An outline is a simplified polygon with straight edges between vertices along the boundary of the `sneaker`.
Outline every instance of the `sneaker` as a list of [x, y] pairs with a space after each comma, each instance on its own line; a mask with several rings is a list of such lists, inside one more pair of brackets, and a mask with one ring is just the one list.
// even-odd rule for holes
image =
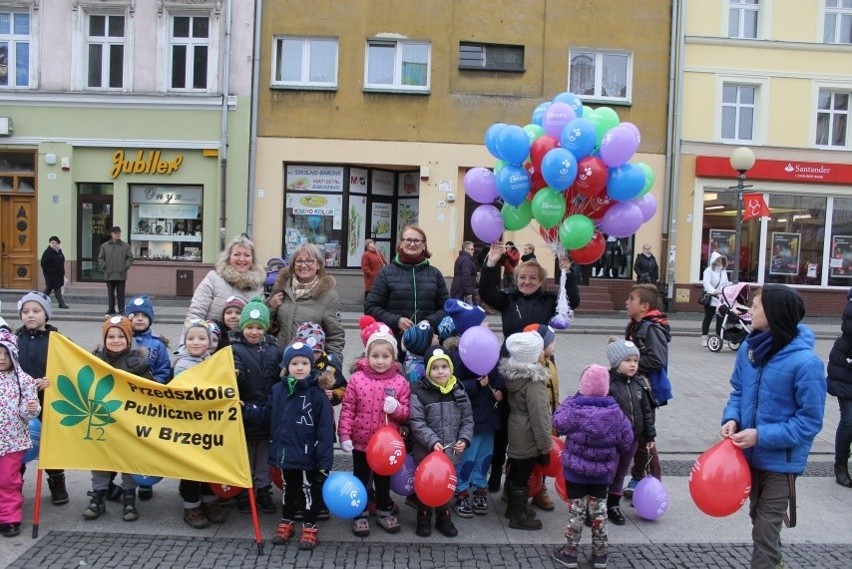
[[378, 510], [376, 521], [378, 525], [388, 533], [397, 533], [402, 529], [396, 517], [389, 511]]
[[596, 569], [606, 569], [608, 560], [608, 557], [606, 553], [600, 554], [595, 554], [593, 553], [591, 562], [593, 567]]
[[370, 528], [369, 521], [367, 517], [358, 517], [353, 520], [352, 527], [353, 534], [357, 537], [365, 537], [369, 536], [370, 532]]
[[257, 507], [264, 513], [276, 513], [277, 509], [272, 499], [271, 489], [267, 487], [268, 488], [261, 488], [256, 491]]
[[122, 502], [124, 492], [122, 488], [118, 486], [112, 481], [110, 481], [106, 492], [105, 499], [114, 502]]
[[246, 490], [244, 490], [237, 496], [237, 508], [240, 513], [247, 514], [251, 514], [251, 508], [249, 498]]
[[277, 545], [289, 543], [290, 538], [295, 534], [295, 525], [293, 521], [289, 520], [282, 520], [278, 525], [272, 539], [272, 543]]
[[299, 549], [304, 550], [311, 550], [317, 547], [318, 541], [318, 531], [314, 524], [307, 523], [303, 525], [300, 541]]
[[477, 515], [485, 515], [488, 513], [487, 490], [482, 488], [474, 490], [472, 506], [473, 513]]
[[20, 523], [4, 523], [0, 525], [0, 535], [7, 537], [14, 537], [20, 534]]
[[139, 486], [137, 494], [139, 499], [143, 501], [150, 500], [153, 496], [153, 492], [152, 487], [148, 486]]
[[210, 522], [204, 513], [201, 507], [197, 507], [193, 508], [185, 508], [183, 518], [185, 523], [186, 523], [191, 527], [195, 529], [202, 529], [210, 526]]
[[578, 567], [578, 557], [577, 548], [566, 545], [553, 550], [552, 558], [561, 566], [571, 569]]
[[214, 524], [223, 524], [227, 516], [227, 512], [215, 500], [210, 502], [202, 502], [202, 509], [207, 519]]
[[466, 491], [456, 494], [454, 508], [458, 516], [464, 518], [471, 518], [474, 514], [468, 500], [469, 496], [468, 492]]
[[299, 509], [294, 513], [293, 518], [295, 520], [303, 520], [304, 518], [304, 511], [303, 509]]
[[632, 498], [635, 489], [639, 481], [632, 477], [627, 486], [624, 490], [623, 495], [628, 498]]

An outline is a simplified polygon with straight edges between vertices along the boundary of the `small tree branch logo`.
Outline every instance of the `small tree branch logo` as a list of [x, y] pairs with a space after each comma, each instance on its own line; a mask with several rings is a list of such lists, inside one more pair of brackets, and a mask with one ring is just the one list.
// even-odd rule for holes
[[105, 441], [105, 427], [117, 421], [111, 415], [121, 407], [122, 402], [116, 399], [106, 400], [115, 383], [113, 376], [108, 374], [96, 381], [94, 373], [90, 366], [85, 366], [78, 371], [76, 383], [71, 379], [60, 374], [57, 383], [57, 388], [63, 399], [56, 401], [52, 403], [53, 409], [63, 417], [60, 421], [61, 426], [72, 427], [86, 421], [86, 432], [84, 440]]

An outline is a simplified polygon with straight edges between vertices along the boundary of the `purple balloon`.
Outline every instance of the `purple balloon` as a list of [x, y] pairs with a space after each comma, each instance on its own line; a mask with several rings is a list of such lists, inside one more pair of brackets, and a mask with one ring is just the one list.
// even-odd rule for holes
[[643, 215], [643, 223], [648, 221], [656, 214], [657, 208], [657, 202], [653, 195], [649, 193], [632, 201], [635, 204], [639, 207]]
[[629, 130], [635, 136], [636, 140], [637, 148], [641, 141], [641, 135], [639, 130], [637, 126], [631, 122], [624, 121], [626, 122], [622, 122], [617, 126], [623, 127]]
[[407, 454], [404, 462], [402, 468], [390, 476], [390, 487], [392, 491], [401, 496], [408, 496], [414, 493], [414, 477], [416, 469], [416, 465], [412, 454]]
[[559, 140], [565, 125], [576, 118], [576, 114], [569, 104], [559, 102], [554, 102], [549, 106], [545, 112], [543, 120], [541, 125], [547, 134], [558, 140]]
[[637, 485], [634, 491], [633, 498], [633, 504], [639, 516], [648, 520], [656, 520], [667, 510], [669, 502], [669, 495], [667, 490], [661, 481], [651, 476], [645, 476]]
[[497, 199], [498, 194], [495, 174], [489, 169], [481, 167], [471, 168], [465, 175], [464, 180], [464, 187], [467, 194], [470, 198], [478, 203], [485, 204], [489, 204], [493, 202]]
[[638, 148], [639, 140], [629, 128], [619, 125], [607, 131], [602, 140], [600, 150], [601, 157], [605, 164], [610, 167], [619, 167], [626, 163], [635, 153]]
[[474, 211], [471, 217], [471, 228], [479, 239], [486, 243], [490, 243], [499, 239], [503, 231], [503, 220], [499, 210], [492, 205], [483, 204], [477, 207]]
[[474, 326], [464, 332], [459, 341], [459, 353], [462, 361], [469, 370], [479, 376], [483, 376], [491, 372], [498, 362], [500, 353], [500, 342], [492, 331], [483, 326]]
[[612, 206], [604, 215], [600, 223], [600, 227], [601, 231], [611, 236], [618, 238], [628, 237], [636, 232], [643, 222], [643, 215], [638, 205], [632, 202], [619, 202]]

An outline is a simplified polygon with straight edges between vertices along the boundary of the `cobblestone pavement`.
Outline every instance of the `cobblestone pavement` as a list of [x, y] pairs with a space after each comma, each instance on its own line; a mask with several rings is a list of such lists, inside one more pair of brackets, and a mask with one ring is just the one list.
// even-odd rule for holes
[[[533, 568], [556, 565], [549, 555], [558, 545], [437, 544], [415, 545], [324, 542], [313, 552], [299, 551], [295, 545], [285, 546], [264, 545], [264, 555], [258, 555], [256, 545], [250, 540], [177, 537], [152, 537], [127, 534], [111, 534], [107, 540], [102, 533], [53, 531], [13, 563], [10, 568], [30, 569], [36, 567], [64, 568], [95, 567], [99, 568], [178, 569], [223, 567], [234, 568], [292, 567], [301, 566], [346, 568], [444, 568], [487, 569], [504, 567]], [[611, 545], [609, 566], [613, 568], [683, 569], [688, 568], [740, 568], [748, 566], [751, 544], [646, 544], [646, 545]], [[801, 544], [785, 550], [785, 562], [789, 568], [848, 568], [852, 550], [850, 544]], [[580, 562], [587, 565], [590, 545], [585, 543]]]

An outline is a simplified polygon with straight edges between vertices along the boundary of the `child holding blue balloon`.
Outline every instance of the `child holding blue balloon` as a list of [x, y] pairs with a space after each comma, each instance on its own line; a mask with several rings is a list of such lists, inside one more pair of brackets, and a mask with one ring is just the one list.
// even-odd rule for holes
[[4, 403], [0, 408], [0, 533], [5, 537], [19, 536], [22, 519], [23, 493], [23, 478], [21, 472], [25, 452], [33, 447], [28, 426], [29, 421], [37, 418], [41, 409], [37, 395], [37, 389], [34, 379], [20, 368], [18, 361], [17, 341], [15, 335], [6, 330], [0, 330], [0, 398]]

